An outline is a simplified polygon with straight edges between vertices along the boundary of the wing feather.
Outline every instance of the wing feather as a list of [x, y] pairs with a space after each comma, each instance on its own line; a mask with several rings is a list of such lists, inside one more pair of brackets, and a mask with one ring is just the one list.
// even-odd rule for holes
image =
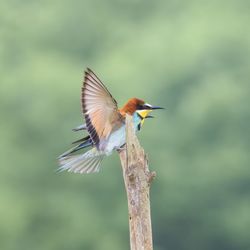
[[94, 144], [98, 146], [100, 140], [105, 139], [108, 137], [113, 129], [122, 122], [122, 117], [118, 111], [117, 103], [108, 90], [105, 86], [92, 70], [88, 69], [85, 73], [84, 81], [82, 89], [82, 107], [83, 113], [85, 117], [86, 122], [87, 130]]

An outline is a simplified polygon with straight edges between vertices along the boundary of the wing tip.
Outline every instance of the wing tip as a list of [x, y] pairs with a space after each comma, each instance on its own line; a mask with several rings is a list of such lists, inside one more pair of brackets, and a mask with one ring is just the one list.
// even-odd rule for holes
[[86, 67], [86, 71], [84, 72], [94, 72], [89, 68], [91, 67]]

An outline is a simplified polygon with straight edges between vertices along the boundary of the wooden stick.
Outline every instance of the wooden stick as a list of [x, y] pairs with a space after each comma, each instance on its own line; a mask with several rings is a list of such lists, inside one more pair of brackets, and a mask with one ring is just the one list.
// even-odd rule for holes
[[149, 197], [150, 185], [152, 181], [156, 175], [155, 172], [150, 172], [148, 168], [148, 161], [143, 149], [140, 145], [134, 131], [134, 127], [133, 123], [132, 116], [126, 115], [126, 145], [124, 149], [119, 152], [123, 172], [123, 176], [127, 195], [128, 203], [129, 220], [130, 238], [130, 246], [131, 250], [153, 250], [151, 221], [150, 206], [150, 199]]

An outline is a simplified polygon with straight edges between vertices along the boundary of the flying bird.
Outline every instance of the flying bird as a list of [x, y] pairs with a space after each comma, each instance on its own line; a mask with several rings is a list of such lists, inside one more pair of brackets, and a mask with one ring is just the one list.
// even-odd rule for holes
[[[126, 144], [125, 125], [125, 118], [127, 113], [132, 116], [135, 131], [139, 131], [141, 128], [146, 118], [153, 118], [148, 114], [153, 110], [162, 108], [157, 106], [153, 106], [138, 98], [131, 98], [123, 107], [119, 109], [116, 101], [102, 82], [91, 69], [87, 68], [84, 78], [81, 98], [82, 110], [86, 123], [75, 128], [73, 131], [87, 130], [88, 135], [81, 139], [72, 143], [77, 145], [58, 157], [60, 168], [57, 170], [78, 173], [90, 173], [99, 172], [100, 168], [100, 164], [104, 157], [109, 155], [114, 151], [120, 150]], [[82, 154], [76, 154], [80, 149], [90, 148], [88, 151]]]

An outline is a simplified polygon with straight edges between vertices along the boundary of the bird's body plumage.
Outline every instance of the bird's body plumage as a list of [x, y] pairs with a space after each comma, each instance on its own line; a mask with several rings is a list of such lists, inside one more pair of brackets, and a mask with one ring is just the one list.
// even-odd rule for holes
[[[118, 150], [126, 143], [125, 128], [125, 118], [127, 113], [133, 116], [134, 130], [139, 131], [145, 119], [152, 116], [147, 115], [154, 109], [157, 109], [161, 107], [154, 107], [137, 98], [132, 98], [120, 109], [118, 109], [116, 100], [112, 96], [100, 79], [89, 69], [86, 70], [82, 91], [82, 110], [85, 118], [86, 124], [81, 125], [72, 130], [76, 131], [87, 130], [89, 135], [75, 142], [76, 143], [80, 143], [78, 145], [59, 156], [60, 171], [66, 170], [71, 172], [80, 173], [84, 173], [99, 172], [100, 164], [104, 157], [111, 154], [114, 150]], [[83, 154], [75, 155], [74, 153], [81, 149], [91, 147], [93, 148]]]

